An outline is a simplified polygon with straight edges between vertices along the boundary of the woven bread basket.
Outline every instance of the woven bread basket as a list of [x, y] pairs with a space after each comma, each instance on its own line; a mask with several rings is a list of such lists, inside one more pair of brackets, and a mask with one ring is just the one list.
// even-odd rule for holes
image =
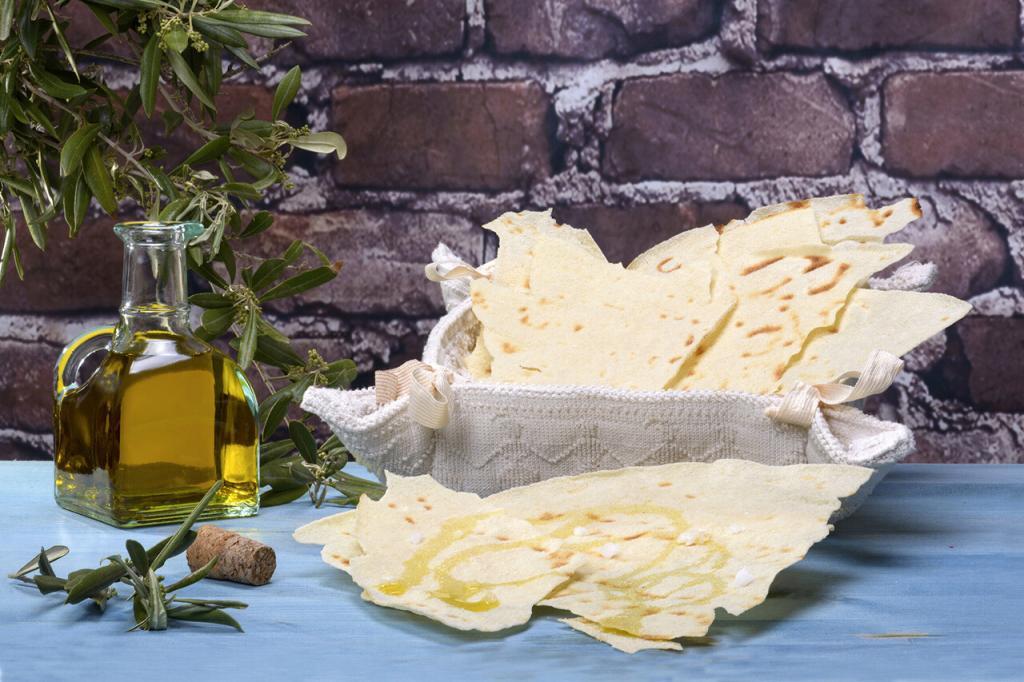
[[[629, 466], [736, 458], [767, 464], [837, 463], [867, 466], [877, 472], [855, 497], [845, 500], [837, 519], [854, 512], [890, 467], [913, 451], [913, 435], [906, 426], [877, 419], [847, 405], [813, 404], [803, 426], [768, 415], [777, 413], [785, 397], [721, 391], [641, 391], [590, 386], [513, 385], [476, 381], [470, 377], [463, 362], [474, 345], [479, 324], [468, 300], [468, 278], [457, 277], [441, 283], [448, 311], [430, 333], [422, 358], [435, 399], [428, 409], [440, 409], [444, 416], [424, 418], [422, 400], [413, 392], [382, 403], [378, 391], [311, 388], [306, 393], [301, 407], [324, 420], [360, 463], [381, 478], [385, 470], [404, 475], [430, 474], [446, 487], [484, 495], [554, 477]], [[926, 285], [902, 272], [902, 288], [920, 288]], [[439, 247], [434, 261], [450, 259], [451, 252]]]

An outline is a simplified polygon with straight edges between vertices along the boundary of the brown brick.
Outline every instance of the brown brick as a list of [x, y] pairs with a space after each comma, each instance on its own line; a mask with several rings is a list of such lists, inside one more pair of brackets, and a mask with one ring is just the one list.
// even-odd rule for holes
[[435, 315], [443, 312], [439, 287], [425, 278], [423, 268], [430, 260], [431, 252], [440, 240], [468, 259], [478, 259], [482, 252], [483, 230], [468, 220], [451, 214], [350, 210], [304, 216], [298, 215], [280, 215], [271, 229], [263, 235], [257, 247], [265, 253], [276, 255], [294, 239], [307, 240], [322, 249], [330, 259], [344, 263], [339, 276], [332, 282], [304, 294], [300, 300], [284, 299], [274, 304], [274, 311], [290, 313], [301, 310], [324, 310], [345, 313], [388, 313], [409, 317]]
[[629, 0], [602, 0], [598, 2], [575, 0], [552, 2], [545, 0], [486, 0], [487, 32], [497, 52], [505, 54], [516, 53], [588, 59], [610, 56], [623, 56], [642, 51], [683, 45], [709, 34], [716, 22], [715, 3], [710, 0], [650, 0], [640, 3]]
[[958, 431], [921, 429], [914, 429], [916, 451], [904, 461], [911, 463], [952, 463], [1007, 464], [1024, 463], [1019, 444], [1018, 435], [1008, 428], [982, 428], [974, 430]]
[[996, 285], [1007, 267], [1008, 251], [1006, 243], [992, 221], [979, 210], [966, 202], [957, 202], [951, 205], [949, 220], [940, 219], [930, 212], [892, 237], [889, 241], [908, 242], [916, 246], [909, 259], [935, 263], [938, 267], [938, 276], [931, 290], [965, 298], [987, 291]]
[[350, 149], [347, 159], [336, 167], [336, 179], [347, 187], [498, 190], [523, 187], [550, 174], [550, 156], [547, 126], [548, 100], [538, 84], [526, 82], [505, 83], [447, 83], [340, 87], [333, 92], [333, 127], [346, 137]]
[[1018, 0], [898, 0], [762, 0], [759, 4], [758, 37], [768, 48], [852, 51], [895, 48], [1008, 49], [1016, 46], [1018, 37]]
[[111, 230], [116, 220], [106, 217], [88, 220], [80, 229], [78, 236], [73, 240], [68, 238], [66, 226], [62, 220], [54, 220], [49, 224], [47, 250], [41, 253], [30, 240], [24, 230], [20, 231], [19, 245], [25, 272], [25, 281], [19, 281], [12, 265], [0, 290], [0, 312], [38, 312], [96, 310], [115, 314], [120, 298], [123, 244]]
[[822, 75], [758, 74], [739, 73], [713, 77], [696, 73], [626, 81], [613, 107], [614, 123], [607, 142], [603, 170], [618, 181], [633, 181], [647, 179], [682, 180], [754, 179], [790, 175], [819, 176], [846, 172], [850, 164], [854, 134], [853, 117], [839, 93], [834, 90]]
[[0, 405], [4, 406], [0, 413], [0, 429], [19, 429], [37, 432], [43, 432], [52, 430], [52, 401], [53, 369], [60, 349], [42, 343], [5, 340], [0, 340]]
[[21, 460], [52, 460], [52, 447], [48, 444], [42, 444], [42, 438], [37, 434], [31, 434], [28, 439], [24, 439], [14, 434], [0, 436], [0, 461]]
[[897, 173], [921, 177], [941, 174], [960, 177], [1024, 177], [1024, 137], [1020, 133], [1024, 123], [1024, 72], [987, 72], [983, 73], [904, 74], [889, 78], [884, 85], [884, 106], [882, 143], [886, 166]]
[[312, 60], [386, 60], [458, 53], [462, 47], [466, 6], [465, 0], [344, 0], [249, 0], [250, 7], [302, 16], [313, 23], [304, 29], [308, 37], [293, 42], [293, 50]]
[[969, 388], [974, 402], [981, 409], [1000, 412], [1024, 412], [1024, 364], [1019, 359], [1024, 356], [1024, 318], [969, 317], [959, 323], [958, 328], [970, 366]]
[[560, 206], [554, 208], [553, 215], [558, 221], [589, 230], [604, 252], [609, 261], [627, 264], [635, 257], [652, 246], [687, 229], [711, 223], [721, 224], [733, 218], [744, 217], [750, 211], [735, 202], [714, 202], [706, 204], [685, 202], [677, 204], [671, 203], [640, 205], [629, 207], [609, 207], [600, 205]]

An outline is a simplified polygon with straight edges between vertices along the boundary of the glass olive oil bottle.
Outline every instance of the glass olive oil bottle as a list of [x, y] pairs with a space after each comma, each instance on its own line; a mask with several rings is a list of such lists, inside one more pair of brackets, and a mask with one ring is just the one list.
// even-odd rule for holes
[[[183, 519], [217, 479], [225, 482], [201, 518], [249, 516], [258, 511], [258, 433], [255, 395], [236, 363], [191, 333], [186, 288], [185, 247], [203, 228], [195, 223], [127, 223], [114, 227], [125, 245], [123, 294], [117, 326], [93, 330], [76, 339], [62, 353], [55, 371], [55, 497], [62, 507], [119, 527], [172, 523]], [[78, 384], [77, 378], [87, 357], [102, 353], [97, 370]]]

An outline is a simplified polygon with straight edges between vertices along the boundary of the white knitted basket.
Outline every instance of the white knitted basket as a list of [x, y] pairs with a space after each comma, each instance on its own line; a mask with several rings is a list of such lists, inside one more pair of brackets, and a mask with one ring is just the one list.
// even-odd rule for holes
[[628, 466], [736, 458], [774, 465], [805, 463], [841, 463], [868, 466], [877, 472], [855, 497], [847, 499], [836, 518], [852, 514], [889, 468], [913, 450], [913, 433], [903, 425], [879, 420], [849, 406], [819, 407], [809, 429], [780, 422], [766, 415], [766, 408], [781, 403], [782, 397], [718, 391], [639, 391], [598, 387], [513, 385], [481, 382], [470, 379], [463, 362], [471, 349], [479, 323], [473, 314], [464, 281], [442, 282], [449, 311], [430, 332], [422, 361], [455, 372], [449, 393], [449, 423], [436, 431], [417, 423], [410, 415], [408, 394], [379, 407], [373, 389], [344, 391], [311, 387], [306, 393], [301, 407], [324, 420], [358, 461], [381, 478], [385, 469], [403, 475], [430, 474], [446, 487], [486, 495], [553, 477]]

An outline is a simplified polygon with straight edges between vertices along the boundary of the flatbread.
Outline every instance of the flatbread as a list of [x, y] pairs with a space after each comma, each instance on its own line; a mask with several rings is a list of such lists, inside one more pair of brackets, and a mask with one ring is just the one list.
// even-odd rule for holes
[[798, 381], [813, 384], [836, 381], [844, 373], [861, 370], [873, 350], [882, 350], [901, 356], [966, 315], [972, 309], [970, 304], [950, 296], [934, 293], [856, 289], [835, 325], [817, 330], [810, 335], [799, 358], [783, 375], [776, 390], [787, 391]]
[[835, 464], [771, 466], [740, 460], [720, 460], [710, 464], [689, 462], [649, 467], [636, 467], [553, 479], [491, 495], [485, 500], [535, 525], [538, 530], [564, 541], [563, 549], [585, 557], [573, 578], [554, 591], [540, 604], [567, 610], [605, 628], [648, 639], [662, 640], [705, 635], [719, 607], [736, 616], [763, 601], [776, 574], [804, 557], [810, 546], [828, 535], [830, 515], [840, 506], [840, 499], [854, 494], [870, 477], [871, 469]]
[[635, 258], [627, 269], [668, 277], [693, 286], [699, 291], [705, 290], [710, 298], [719, 233], [713, 225], [688, 230], [658, 244]]
[[561, 544], [557, 539], [544, 537], [529, 523], [506, 514], [472, 494], [449, 491], [428, 476], [404, 477], [388, 474], [386, 494], [377, 502], [362, 497], [356, 511], [356, 539], [364, 554], [349, 558], [348, 570], [354, 581], [364, 589], [364, 598], [375, 603], [424, 615], [459, 630], [497, 631], [525, 623], [530, 617], [533, 605], [570, 577], [575, 567], [572, 556], [558, 552]]
[[642, 650], [656, 649], [667, 650], [682, 650], [682, 646], [677, 642], [670, 640], [660, 640], [644, 638], [603, 627], [583, 618], [572, 618], [558, 619], [563, 623], [600, 641], [608, 644], [616, 649], [625, 653], [632, 654]]
[[577, 617], [563, 622], [628, 653], [648, 648], [679, 649], [670, 639], [705, 635], [718, 607], [736, 615], [763, 601], [776, 574], [804, 556], [809, 546], [828, 535], [830, 515], [872, 475], [870, 469], [841, 465], [768, 466], [742, 460], [720, 460], [711, 464], [689, 462], [652, 467], [637, 467], [552, 479], [483, 498], [445, 489], [428, 476], [410, 477], [388, 476], [389, 490], [378, 503], [365, 497], [354, 511], [319, 520], [295, 532], [305, 541], [324, 542], [323, 560], [350, 574], [370, 602], [419, 613], [458, 629], [497, 630], [523, 623], [536, 603], [573, 612]]
[[493, 273], [494, 281], [506, 286], [529, 287], [529, 268], [535, 242], [539, 238], [545, 236], [574, 245], [599, 262], [606, 262], [605, 257], [589, 232], [557, 223], [553, 218], [550, 210], [544, 211], [507, 212], [483, 227], [499, 236], [499, 247]]
[[[594, 288], [585, 300], [554, 299], [502, 286], [484, 279], [472, 282], [471, 292], [474, 313], [483, 325], [483, 342], [492, 357], [491, 376], [492, 380], [513, 383], [577, 385], [601, 385], [642, 390], [661, 390], [674, 381], [681, 368], [703, 339], [716, 329], [734, 304], [731, 296], [686, 307], [686, 315], [663, 312], [654, 307], [624, 309], [616, 304], [623, 290]], [[610, 304], [601, 297], [606, 290]]]
[[920, 218], [922, 214], [918, 201], [913, 198], [907, 198], [878, 209], [871, 209], [866, 206], [863, 195], [849, 194], [787, 202], [757, 209], [750, 214], [746, 220], [731, 222], [726, 231], [744, 224], [755, 222], [767, 217], [801, 208], [811, 208], [816, 216], [822, 241], [829, 244], [835, 244], [846, 240], [880, 242], [886, 237], [902, 229], [911, 222]]
[[[727, 285], [738, 298], [737, 307], [716, 336], [709, 338], [683, 372], [677, 388], [688, 389], [737, 390], [755, 393], [771, 393], [809, 335], [816, 329], [832, 325], [853, 289], [874, 273], [902, 259], [912, 250], [912, 246], [900, 244], [853, 244], [843, 248], [816, 245], [760, 254], [743, 249], [723, 249], [724, 236], [720, 248]], [[757, 224], [751, 224], [744, 230], [757, 231]]]
[[470, 354], [465, 357], [464, 364], [471, 377], [478, 380], [483, 380], [490, 377], [493, 358], [487, 348], [483, 341], [482, 328], [477, 335], [474, 347]]
[[293, 534], [293, 539], [300, 543], [325, 545], [337, 538], [339, 534], [344, 535], [354, 535], [355, 525], [355, 517], [353, 512], [346, 511], [321, 518], [298, 528]]

